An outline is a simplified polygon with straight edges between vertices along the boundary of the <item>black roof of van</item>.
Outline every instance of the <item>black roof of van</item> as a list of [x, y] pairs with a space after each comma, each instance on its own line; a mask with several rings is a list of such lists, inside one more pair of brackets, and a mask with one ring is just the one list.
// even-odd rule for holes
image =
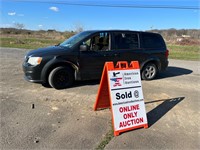
[[124, 30], [116, 29], [113, 29], [109, 30], [87, 30], [82, 32], [89, 32], [93, 33], [100, 32], [129, 32], [142, 33], [156, 34], [157, 34], [159, 33], [149, 32], [143, 31], [129, 30]]

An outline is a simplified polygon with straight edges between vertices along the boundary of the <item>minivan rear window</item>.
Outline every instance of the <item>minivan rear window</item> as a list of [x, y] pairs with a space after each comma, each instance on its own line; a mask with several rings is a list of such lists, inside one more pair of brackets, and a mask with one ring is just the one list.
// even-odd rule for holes
[[142, 34], [143, 48], [147, 48], [145, 49], [152, 48], [163, 48], [164, 46], [163, 40], [162, 40], [161, 36], [160, 36], [156, 34], [144, 34], [146, 33]]
[[138, 36], [138, 34], [134, 33], [114, 33], [114, 37], [115, 43], [114, 47], [116, 50], [121, 49], [134, 49], [139, 47]]

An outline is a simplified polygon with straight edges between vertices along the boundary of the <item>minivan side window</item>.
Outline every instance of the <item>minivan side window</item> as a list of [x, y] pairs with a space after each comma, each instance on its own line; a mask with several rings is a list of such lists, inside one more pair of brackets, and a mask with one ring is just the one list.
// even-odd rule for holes
[[144, 34], [142, 35], [143, 39], [142, 37], [143, 41], [143, 48], [147, 48], [145, 49], [152, 48], [162, 48], [163, 46], [163, 41], [159, 35], [155, 34]]
[[118, 50], [119, 49], [135, 49], [139, 47], [139, 45], [138, 34], [136, 33], [114, 33], [114, 40], [115, 42], [114, 49]]
[[106, 32], [104, 32], [96, 34], [87, 40], [82, 43], [85, 44], [88, 46], [88, 50], [93, 51], [104, 51], [109, 50], [109, 39], [110, 35], [109, 37], [110, 34]]

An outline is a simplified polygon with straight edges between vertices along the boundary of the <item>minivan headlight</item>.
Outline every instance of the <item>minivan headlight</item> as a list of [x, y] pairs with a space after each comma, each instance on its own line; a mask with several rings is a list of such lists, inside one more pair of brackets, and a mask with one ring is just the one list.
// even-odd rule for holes
[[35, 66], [40, 64], [42, 60], [42, 57], [29, 57], [28, 62], [29, 64]]

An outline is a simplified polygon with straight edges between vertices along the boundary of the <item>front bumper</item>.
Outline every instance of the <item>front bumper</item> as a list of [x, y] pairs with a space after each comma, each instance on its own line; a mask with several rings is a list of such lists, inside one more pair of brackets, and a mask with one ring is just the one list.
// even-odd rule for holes
[[30, 82], [38, 83], [42, 83], [43, 81], [41, 79], [41, 70], [39, 66], [31, 66], [25, 62], [24, 62], [22, 66], [24, 74], [24, 79]]

